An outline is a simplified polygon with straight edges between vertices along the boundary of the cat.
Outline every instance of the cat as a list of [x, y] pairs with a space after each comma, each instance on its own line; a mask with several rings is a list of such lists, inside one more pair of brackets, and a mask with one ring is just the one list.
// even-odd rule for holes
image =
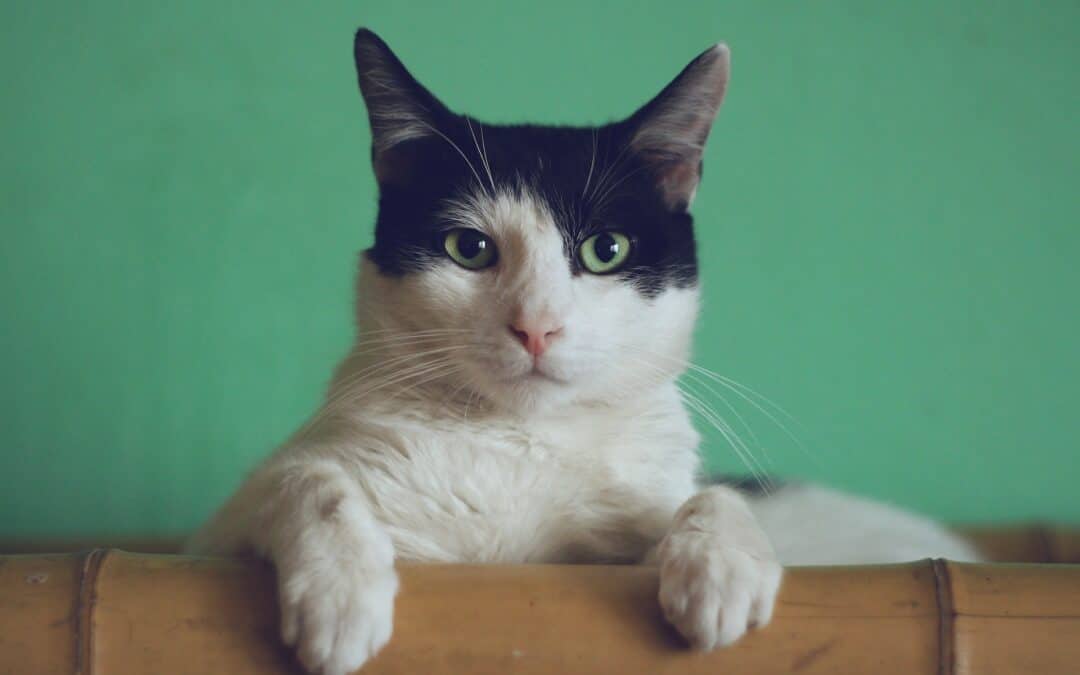
[[375, 33], [361, 28], [354, 38], [355, 63], [372, 133], [372, 162], [380, 193], [374, 245], [360, 257], [356, 306], [358, 338], [333, 377], [323, 407], [249, 478], [189, 544], [190, 552], [263, 555], [277, 567], [282, 636], [309, 671], [337, 675], [358, 668], [389, 640], [398, 583], [393, 562], [640, 563], [658, 566], [659, 603], [666, 617], [692, 646], [706, 650], [733, 643], [749, 629], [769, 623], [785, 564], [891, 562], [934, 556], [973, 560], [977, 552], [932, 521], [880, 504], [809, 485], [787, 485], [766, 496], [699, 482], [698, 436], [675, 381], [687, 366], [700, 292], [690, 205], [699, 186], [704, 145], [726, 90], [730, 50], [720, 43], [697, 56], [655, 97], [623, 121], [595, 127], [494, 126], [452, 112], [421, 85]]

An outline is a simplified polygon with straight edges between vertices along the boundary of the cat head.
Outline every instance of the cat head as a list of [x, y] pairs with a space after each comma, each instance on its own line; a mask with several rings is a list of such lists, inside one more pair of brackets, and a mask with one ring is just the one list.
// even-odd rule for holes
[[626, 119], [598, 127], [490, 125], [451, 111], [423, 87], [376, 34], [361, 28], [354, 43], [357, 72], [372, 131], [372, 161], [380, 193], [374, 245], [362, 255], [357, 308], [361, 348], [367, 339], [399, 357], [402, 382], [418, 385], [433, 382], [521, 414], [571, 404], [616, 400], [678, 374], [687, 355], [698, 305], [697, 265], [690, 207], [701, 176], [703, 147], [725, 91], [729, 68], [728, 48], [718, 44], [697, 57], [658, 95]]

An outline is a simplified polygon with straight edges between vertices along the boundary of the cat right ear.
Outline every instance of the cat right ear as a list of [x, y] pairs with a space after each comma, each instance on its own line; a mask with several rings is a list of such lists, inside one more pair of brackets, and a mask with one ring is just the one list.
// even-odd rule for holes
[[633, 130], [630, 145], [652, 170], [658, 187], [668, 207], [676, 211], [686, 211], [691, 204], [699, 182], [705, 143], [724, 96], [730, 72], [730, 53], [725, 44], [718, 44], [699, 55], [662, 91], [628, 120]]
[[360, 90], [366, 105], [372, 133], [372, 157], [376, 178], [380, 183], [391, 182], [403, 172], [408, 159], [395, 149], [411, 140], [438, 135], [438, 126], [443, 118], [452, 113], [414, 78], [382, 39], [365, 27], [357, 31], [354, 41], [354, 56]]

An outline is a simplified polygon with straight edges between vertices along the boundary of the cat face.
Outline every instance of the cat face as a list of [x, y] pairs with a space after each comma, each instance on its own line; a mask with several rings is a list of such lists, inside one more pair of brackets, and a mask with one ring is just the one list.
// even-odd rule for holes
[[612, 401], [679, 373], [687, 354], [698, 304], [696, 255], [689, 206], [699, 181], [703, 145], [727, 84], [728, 51], [720, 45], [699, 56], [659, 95], [626, 120], [594, 128], [488, 125], [451, 112], [414, 79], [376, 35], [361, 29], [355, 43], [357, 69], [373, 132], [372, 155], [380, 196], [374, 246], [362, 256], [358, 306], [360, 330], [395, 336], [405, 363], [410, 353], [421, 366], [416, 377], [521, 413], [595, 401]]

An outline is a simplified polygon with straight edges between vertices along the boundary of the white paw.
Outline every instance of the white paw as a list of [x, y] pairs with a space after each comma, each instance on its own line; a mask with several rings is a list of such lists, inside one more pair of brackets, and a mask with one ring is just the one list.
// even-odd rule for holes
[[375, 570], [337, 560], [333, 565], [304, 566], [296, 570], [279, 571], [279, 592], [282, 622], [281, 629], [284, 642], [290, 646], [295, 646], [299, 660], [309, 672], [321, 675], [344, 675], [358, 669], [387, 643], [392, 633], [394, 599], [398, 586], [397, 577], [392, 567]]
[[737, 640], [750, 628], [765, 626], [771, 618], [782, 574], [782, 568], [772, 556], [752, 555], [724, 544], [724, 538], [712, 533], [693, 531], [675, 531], [665, 537], [658, 551], [660, 581], [659, 600], [666, 618], [693, 647], [704, 650], [729, 645]]

